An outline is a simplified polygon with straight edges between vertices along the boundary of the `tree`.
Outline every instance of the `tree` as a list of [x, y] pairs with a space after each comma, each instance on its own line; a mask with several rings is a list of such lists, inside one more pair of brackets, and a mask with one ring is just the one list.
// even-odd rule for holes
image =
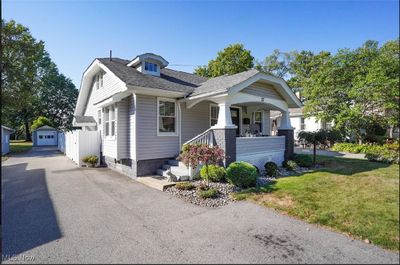
[[395, 117], [398, 113], [398, 67], [399, 62], [398, 49], [392, 48], [387, 56], [387, 44], [379, 49], [377, 41], [367, 41], [361, 47], [354, 50], [342, 49], [319, 65], [318, 70], [311, 73], [309, 80], [303, 88], [303, 94], [306, 99], [304, 111], [306, 116], [316, 116], [318, 120], [335, 121], [335, 127], [347, 132], [348, 135], [355, 135], [356, 139], [361, 143], [365, 137], [364, 132], [369, 131], [378, 125], [385, 126], [391, 122], [396, 123]]
[[300, 131], [298, 135], [298, 138], [302, 141], [303, 141], [307, 144], [312, 144], [313, 146], [313, 164], [315, 167], [316, 163], [316, 146], [320, 144], [326, 144], [329, 138], [329, 132], [321, 129], [321, 130], [311, 132], [307, 131]]
[[220, 76], [226, 74], [230, 75], [246, 71], [253, 68], [254, 64], [254, 57], [252, 56], [250, 51], [244, 48], [243, 44], [231, 44], [222, 51], [220, 51], [215, 59], [210, 61], [207, 66], [201, 66], [196, 68], [194, 72], [198, 75], [208, 77], [215, 77]]
[[2, 21], [2, 29], [1, 34], [2, 48], [2, 73], [1, 77], [2, 95], [1, 103], [2, 105], [2, 122], [14, 128], [19, 128], [23, 123], [26, 140], [31, 140], [30, 126], [33, 119], [41, 115], [49, 118], [54, 124], [54, 126], [64, 129], [71, 127], [72, 116], [78, 92], [70, 79], [59, 73], [57, 67], [51, 60], [49, 55], [45, 50], [43, 42], [35, 40], [30, 33], [28, 28], [12, 20], [8, 22]]
[[1, 77], [2, 95], [2, 121], [10, 125], [15, 128], [20, 124], [24, 124], [26, 137], [27, 140], [31, 140], [29, 125], [32, 118], [36, 116], [38, 99], [37, 94], [40, 68], [39, 63], [44, 53], [44, 43], [41, 41], [36, 41], [30, 34], [29, 29], [19, 24], [12, 20], [7, 23], [2, 19], [2, 29], [1, 33], [2, 49], [2, 73]]
[[257, 62], [255, 69], [256, 68], [257, 69], [281, 78], [288, 79], [292, 73], [292, 71], [291, 64], [294, 58], [293, 53], [287, 52], [282, 52], [278, 49], [275, 49], [272, 54], [266, 57], [263, 62]]
[[39, 116], [37, 119], [32, 122], [31, 130], [33, 131], [40, 127], [45, 126], [45, 125], [53, 127], [54, 125], [51, 120], [43, 116]]
[[50, 60], [49, 56], [45, 56], [42, 62], [46, 70], [41, 79], [41, 86], [39, 92], [39, 101], [41, 106], [39, 114], [48, 117], [58, 129], [62, 129], [67, 130], [72, 128], [72, 124], [73, 114], [78, 94], [78, 91], [70, 79], [59, 73], [59, 72], [55, 64]]

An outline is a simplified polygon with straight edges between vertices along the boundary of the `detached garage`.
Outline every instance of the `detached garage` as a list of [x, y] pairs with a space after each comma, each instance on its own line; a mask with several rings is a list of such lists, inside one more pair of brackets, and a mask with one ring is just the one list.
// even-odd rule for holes
[[56, 146], [58, 143], [58, 130], [52, 127], [46, 125], [38, 128], [32, 133], [33, 145], [34, 146]]

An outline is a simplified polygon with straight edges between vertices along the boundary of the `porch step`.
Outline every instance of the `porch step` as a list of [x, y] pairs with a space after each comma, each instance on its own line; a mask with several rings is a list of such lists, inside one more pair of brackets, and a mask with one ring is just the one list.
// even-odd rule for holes
[[175, 166], [167, 165], [163, 165], [163, 167], [157, 170], [157, 174], [164, 177], [168, 177], [167, 173], [169, 169], [170, 171], [171, 169], [171, 173], [174, 174], [179, 181], [188, 180], [189, 178], [189, 170], [185, 167]]

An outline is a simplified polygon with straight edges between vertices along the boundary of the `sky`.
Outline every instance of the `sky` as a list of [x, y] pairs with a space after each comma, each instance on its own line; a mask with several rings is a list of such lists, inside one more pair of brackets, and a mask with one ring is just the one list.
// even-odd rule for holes
[[38, 1], [4, 0], [2, 4], [2, 18], [8, 21], [12, 19], [28, 27], [35, 38], [44, 41], [46, 49], [62, 73], [71, 79], [79, 89], [83, 72], [96, 57], [108, 57], [111, 49], [114, 58], [132, 59], [137, 55], [147, 52], [152, 52], [163, 56], [169, 63], [170, 68], [191, 73], [196, 66], [207, 64], [209, 60], [215, 58], [218, 52], [230, 44], [241, 43], [248, 49], [257, 60], [262, 60], [276, 49], [283, 51], [303, 50], [336, 52], [340, 48], [357, 48], [367, 40], [378, 40], [380, 44], [399, 37], [399, 2], [390, 0], [376, 1], [213, 1], [136, 1], [101, 0], [65, 1], [56, 0]]

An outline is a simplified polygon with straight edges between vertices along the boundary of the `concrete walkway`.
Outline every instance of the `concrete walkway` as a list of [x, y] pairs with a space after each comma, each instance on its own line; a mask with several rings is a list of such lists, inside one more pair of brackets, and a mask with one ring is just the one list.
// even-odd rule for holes
[[[338, 152], [327, 150], [317, 150], [317, 155], [327, 156], [336, 157], [348, 158], [357, 159], [366, 159], [365, 156], [365, 154], [357, 154], [342, 152]], [[295, 153], [302, 154], [313, 154], [313, 150], [312, 149], [304, 148], [295, 148]]]
[[300, 221], [248, 202], [239, 202], [217, 209], [203, 208], [189, 204], [160, 191], [153, 189], [108, 169], [77, 168], [75, 164], [62, 155], [53, 150], [40, 151], [36, 149], [27, 154], [11, 157], [2, 166], [2, 243], [4, 263], [187, 263], [399, 263], [398, 253], [394, 253]]

